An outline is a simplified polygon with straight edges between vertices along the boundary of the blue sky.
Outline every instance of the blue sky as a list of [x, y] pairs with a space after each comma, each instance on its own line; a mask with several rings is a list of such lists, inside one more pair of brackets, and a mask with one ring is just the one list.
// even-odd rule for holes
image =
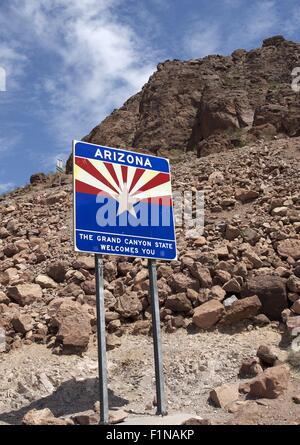
[[229, 54], [238, 47], [248, 49], [261, 46], [263, 38], [282, 33], [285, 37], [299, 42], [300, 8], [299, 0], [209, 0], [0, 0], [0, 66], [6, 70], [6, 91], [0, 91], [0, 193], [28, 182], [31, 174], [40, 171], [48, 172], [54, 170], [56, 157], [67, 158], [70, 152], [72, 139], [80, 139], [114, 109], [122, 105], [125, 100], [140, 89], [161, 61], [168, 59], [186, 59], [203, 57], [208, 54]]

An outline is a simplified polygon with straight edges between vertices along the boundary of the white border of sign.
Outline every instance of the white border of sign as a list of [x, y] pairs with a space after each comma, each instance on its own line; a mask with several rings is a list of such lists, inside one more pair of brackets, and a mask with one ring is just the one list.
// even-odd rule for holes
[[[97, 254], [111, 256], [111, 255], [116, 256], [139, 258], [151, 259], [161, 261], [177, 261], [177, 253], [176, 230], [175, 226], [174, 213], [173, 215], [174, 231], [174, 235], [175, 241], [176, 250], [176, 254], [174, 258], [168, 259], [153, 257], [150, 258], [133, 255], [128, 254], [124, 255], [116, 253], [103, 253], [92, 251], [84, 251], [77, 249], [76, 242], [76, 209], [75, 186], [75, 177], [74, 173], [75, 157], [75, 147], [76, 143], [84, 142], [86, 141], [82, 141], [74, 140], [72, 142], [72, 154], [73, 160], [72, 158], [73, 172], [73, 182], [72, 180], [73, 186], [73, 238], [74, 250], [79, 253], [88, 253], [96, 255]], [[160, 157], [160, 159], [164, 159], [168, 163], [169, 167], [169, 171], [171, 186], [171, 190], [172, 202], [173, 204], [172, 182], [172, 178], [169, 159], [167, 158]], [[127, 153], [137, 154], [137, 152], [127, 150], [123, 150]], [[93, 146], [99, 147], [99, 144], [94, 144], [89, 142], [85, 142]], [[102, 145], [101, 147], [112, 149], [117, 149], [114, 147], [110, 147]], [[134, 237], [134, 235], [125, 235], [129, 237]], [[112, 236], [111, 232], [108, 234]], [[170, 240], [164, 240], [167, 241], [172, 241]], [[143, 238], [148, 239], [147, 237]], [[163, 239], [159, 239], [163, 241]], [[148, 238], [153, 239], [155, 238]]]

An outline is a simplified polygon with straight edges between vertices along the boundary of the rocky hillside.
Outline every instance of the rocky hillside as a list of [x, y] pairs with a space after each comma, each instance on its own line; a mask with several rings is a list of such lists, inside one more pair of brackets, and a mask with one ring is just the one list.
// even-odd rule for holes
[[[300, 45], [276, 36], [264, 41], [262, 48], [251, 51], [237, 50], [230, 57], [212, 56], [188, 62], [168, 61], [160, 65], [143, 90], [107, 118], [84, 139], [90, 142], [123, 147], [143, 147], [162, 154], [167, 151], [171, 161], [173, 191], [203, 190], [205, 199], [204, 230], [191, 239], [184, 227], [177, 227], [178, 261], [157, 262], [159, 296], [165, 358], [166, 384], [171, 412], [183, 408], [209, 418], [208, 423], [299, 423], [300, 309], [300, 98], [291, 88], [291, 70], [300, 63]], [[98, 423], [96, 325], [94, 261], [92, 255], [74, 254], [72, 235], [72, 176], [67, 174], [45, 175], [33, 174], [28, 186], [0, 196], [0, 374], [0, 422], [36, 424]], [[128, 405], [129, 412], [145, 413], [152, 410], [153, 373], [151, 333], [151, 317], [147, 260], [106, 256], [104, 260], [107, 337], [110, 401], [118, 406]], [[123, 420], [127, 415], [111, 413], [112, 422]]]
[[[288, 41], [280, 35], [264, 40], [261, 48], [248, 51], [239, 48], [229, 56], [212, 55], [199, 59], [186, 61], [168, 60], [158, 65], [157, 70], [139, 93], [129, 99], [120, 109], [116, 110], [95, 128], [83, 139], [89, 142], [110, 146], [123, 147], [146, 148], [154, 152], [175, 149], [183, 151], [194, 150], [201, 156], [240, 146], [260, 138], [271, 138], [276, 134], [294, 137], [300, 135], [300, 105], [299, 96], [291, 89], [292, 69], [300, 65], [300, 44]], [[71, 163], [69, 159], [67, 170], [71, 171]]]
[[[191, 189], [205, 190], [205, 231], [195, 239], [186, 238], [183, 228], [177, 228], [178, 261], [158, 263], [158, 281], [162, 323], [166, 331], [171, 332], [182, 327], [189, 329], [222, 329], [242, 323], [264, 325], [271, 321], [286, 322], [289, 334], [294, 337], [300, 333], [300, 190], [299, 177], [300, 155], [300, 137], [261, 142], [199, 159], [195, 154], [183, 154], [173, 162], [173, 190], [185, 190], [187, 183]], [[61, 176], [62, 186], [58, 176], [34, 175], [31, 185], [1, 197], [0, 208], [0, 306], [1, 334], [7, 341], [6, 349], [18, 347], [23, 343], [40, 342], [46, 343], [56, 351], [78, 352], [86, 349], [95, 331], [95, 285], [93, 256], [74, 255], [72, 239], [72, 191], [71, 176]], [[123, 333], [128, 330], [137, 333], [148, 333], [150, 329], [150, 315], [147, 262], [141, 259], [110, 257], [105, 258], [105, 265], [108, 348], [117, 347]]]

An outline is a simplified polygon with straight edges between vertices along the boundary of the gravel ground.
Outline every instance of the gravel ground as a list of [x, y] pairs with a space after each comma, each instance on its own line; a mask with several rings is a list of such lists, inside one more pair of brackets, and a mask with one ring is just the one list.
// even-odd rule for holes
[[[209, 390], [221, 384], [238, 382], [237, 374], [242, 360], [254, 354], [260, 344], [265, 343], [274, 347], [281, 359], [286, 359], [286, 351], [280, 347], [281, 336], [275, 328], [268, 327], [231, 333], [222, 333], [218, 331], [191, 334], [181, 329], [172, 334], [163, 334], [164, 363], [169, 413], [181, 411], [193, 413], [209, 419], [215, 423], [239, 422], [242, 417], [243, 423], [252, 422], [254, 416], [256, 423], [293, 423], [300, 418], [300, 407], [291, 401], [291, 395], [300, 390], [299, 376], [295, 374], [291, 380], [291, 387], [284, 399], [286, 410], [282, 408], [283, 400], [271, 401], [259, 405], [255, 402], [250, 402], [241, 411], [241, 417], [214, 407], [208, 403]], [[91, 409], [98, 398], [97, 379], [97, 351], [95, 345], [91, 345], [88, 351], [81, 357], [77, 356], [55, 355], [43, 345], [33, 344], [0, 356], [0, 421], [15, 424], [20, 423], [23, 416], [29, 409], [49, 407], [56, 416], [65, 416]], [[133, 414], [155, 413], [152, 404], [155, 394], [152, 341], [150, 337], [126, 335], [122, 337], [121, 347], [108, 352], [109, 394], [111, 407], [120, 407]], [[274, 417], [272, 404], [281, 403], [282, 416], [278, 415], [278, 406]], [[263, 410], [264, 415], [258, 422], [256, 418], [257, 410]], [[266, 412], [266, 405], [272, 407]], [[244, 412], [249, 413], [249, 420]]]

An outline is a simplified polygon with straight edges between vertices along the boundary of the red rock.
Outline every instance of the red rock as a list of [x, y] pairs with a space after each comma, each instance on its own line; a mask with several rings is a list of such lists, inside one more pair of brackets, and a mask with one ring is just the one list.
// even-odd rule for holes
[[254, 190], [238, 189], [235, 194], [236, 199], [242, 202], [243, 203], [245, 203], [258, 198], [259, 197], [259, 193], [258, 192]]
[[74, 269], [78, 269], [93, 270], [95, 267], [95, 260], [93, 255], [87, 256], [82, 256], [84, 255], [80, 256], [74, 261], [72, 265]]
[[238, 281], [234, 278], [233, 278], [228, 281], [228, 282], [224, 284], [223, 288], [226, 292], [231, 293], [238, 293], [238, 295], [241, 291], [241, 286]]
[[28, 305], [32, 303], [41, 299], [43, 295], [41, 288], [38, 284], [21, 284], [19, 285], [10, 287], [7, 289], [7, 293], [10, 299], [22, 306]]
[[263, 370], [259, 363], [259, 362], [258, 358], [254, 357], [250, 357], [252, 358], [245, 359], [242, 364], [239, 371], [239, 377], [244, 378], [253, 377], [263, 372]]
[[168, 283], [172, 290], [172, 291], [176, 293], [181, 292], [185, 292], [189, 289], [193, 289], [197, 291], [199, 290], [200, 285], [199, 280], [196, 279], [182, 273], [173, 273], [168, 279]]
[[192, 305], [190, 301], [187, 297], [185, 293], [179, 293], [167, 297], [165, 304], [165, 308], [170, 309], [175, 312], [188, 312], [192, 309]]
[[11, 257], [12, 257], [18, 253], [18, 249], [13, 243], [9, 243], [11, 244], [7, 244], [4, 248], [3, 251], [6, 256], [10, 258]]
[[53, 289], [57, 287], [57, 284], [53, 279], [46, 275], [40, 274], [35, 278], [35, 282], [41, 286], [41, 288], [51, 288]]
[[57, 263], [50, 264], [47, 268], [47, 275], [52, 278], [52, 279], [58, 283], [60, 283], [64, 282], [66, 273], [66, 264], [62, 262], [55, 262]]
[[87, 349], [91, 332], [91, 317], [85, 308], [78, 303], [67, 299], [56, 299], [59, 300], [64, 300], [61, 302], [57, 301], [58, 308], [55, 310], [51, 320], [52, 325], [58, 328], [57, 337], [57, 341], [63, 346], [63, 352], [80, 352]]
[[234, 384], [233, 385], [225, 384], [223, 385], [218, 387], [214, 389], [210, 392], [210, 398], [214, 403], [217, 407], [224, 408], [233, 402], [238, 401], [239, 397], [238, 385]]
[[228, 307], [221, 323], [228, 324], [232, 324], [238, 322], [242, 320], [251, 318], [258, 314], [261, 311], [262, 305], [258, 297], [257, 296], [247, 297], [240, 300], [234, 301], [232, 305]]
[[289, 378], [289, 373], [287, 369], [284, 365], [281, 365], [269, 368], [268, 368], [261, 374], [256, 377], [250, 382], [250, 389], [249, 396], [256, 398], [266, 398], [273, 399], [278, 397], [283, 394], [286, 390], [288, 386]]
[[131, 292], [130, 294], [124, 295], [123, 295], [117, 299], [117, 301], [115, 305], [115, 310], [121, 315], [125, 318], [135, 317], [139, 315], [143, 309], [142, 304], [140, 300], [135, 292]]
[[26, 413], [22, 420], [23, 425], [68, 425], [73, 423], [69, 421], [69, 420], [57, 418], [54, 416], [50, 409], [46, 408], [44, 409], [39, 409], [41, 410], [33, 409], [31, 410]]
[[300, 299], [299, 299], [295, 301], [292, 306], [291, 309], [294, 313], [300, 315]]
[[246, 288], [243, 293], [243, 296], [257, 295], [262, 303], [262, 308], [261, 312], [265, 314], [270, 320], [280, 320], [282, 311], [288, 306], [286, 288], [285, 283], [283, 279], [277, 276], [269, 275], [261, 275], [248, 279]]
[[277, 354], [273, 351], [272, 351], [271, 347], [270, 347], [266, 345], [260, 345], [257, 351], [257, 356], [263, 363], [268, 365], [273, 366], [276, 361], [278, 358]]
[[205, 267], [203, 267], [200, 263], [194, 262], [191, 268], [190, 267], [190, 271], [194, 278], [196, 278], [200, 283], [201, 287], [206, 288], [208, 288], [212, 286], [212, 280], [209, 269]]
[[221, 318], [225, 310], [224, 307], [218, 300], [212, 299], [194, 309], [193, 322], [197, 327], [204, 329], [208, 329], [215, 325]]
[[290, 257], [296, 260], [300, 259], [300, 239], [296, 239], [291, 238], [280, 241], [278, 244], [277, 249], [278, 254], [283, 257]]
[[109, 424], [117, 424], [123, 422], [128, 416], [128, 415], [125, 411], [121, 410], [112, 410], [110, 411], [109, 412]]
[[16, 332], [18, 332], [22, 334], [26, 334], [26, 332], [30, 331], [33, 327], [33, 320], [30, 316], [30, 315], [23, 314], [13, 318], [12, 322], [13, 328], [14, 328]]

